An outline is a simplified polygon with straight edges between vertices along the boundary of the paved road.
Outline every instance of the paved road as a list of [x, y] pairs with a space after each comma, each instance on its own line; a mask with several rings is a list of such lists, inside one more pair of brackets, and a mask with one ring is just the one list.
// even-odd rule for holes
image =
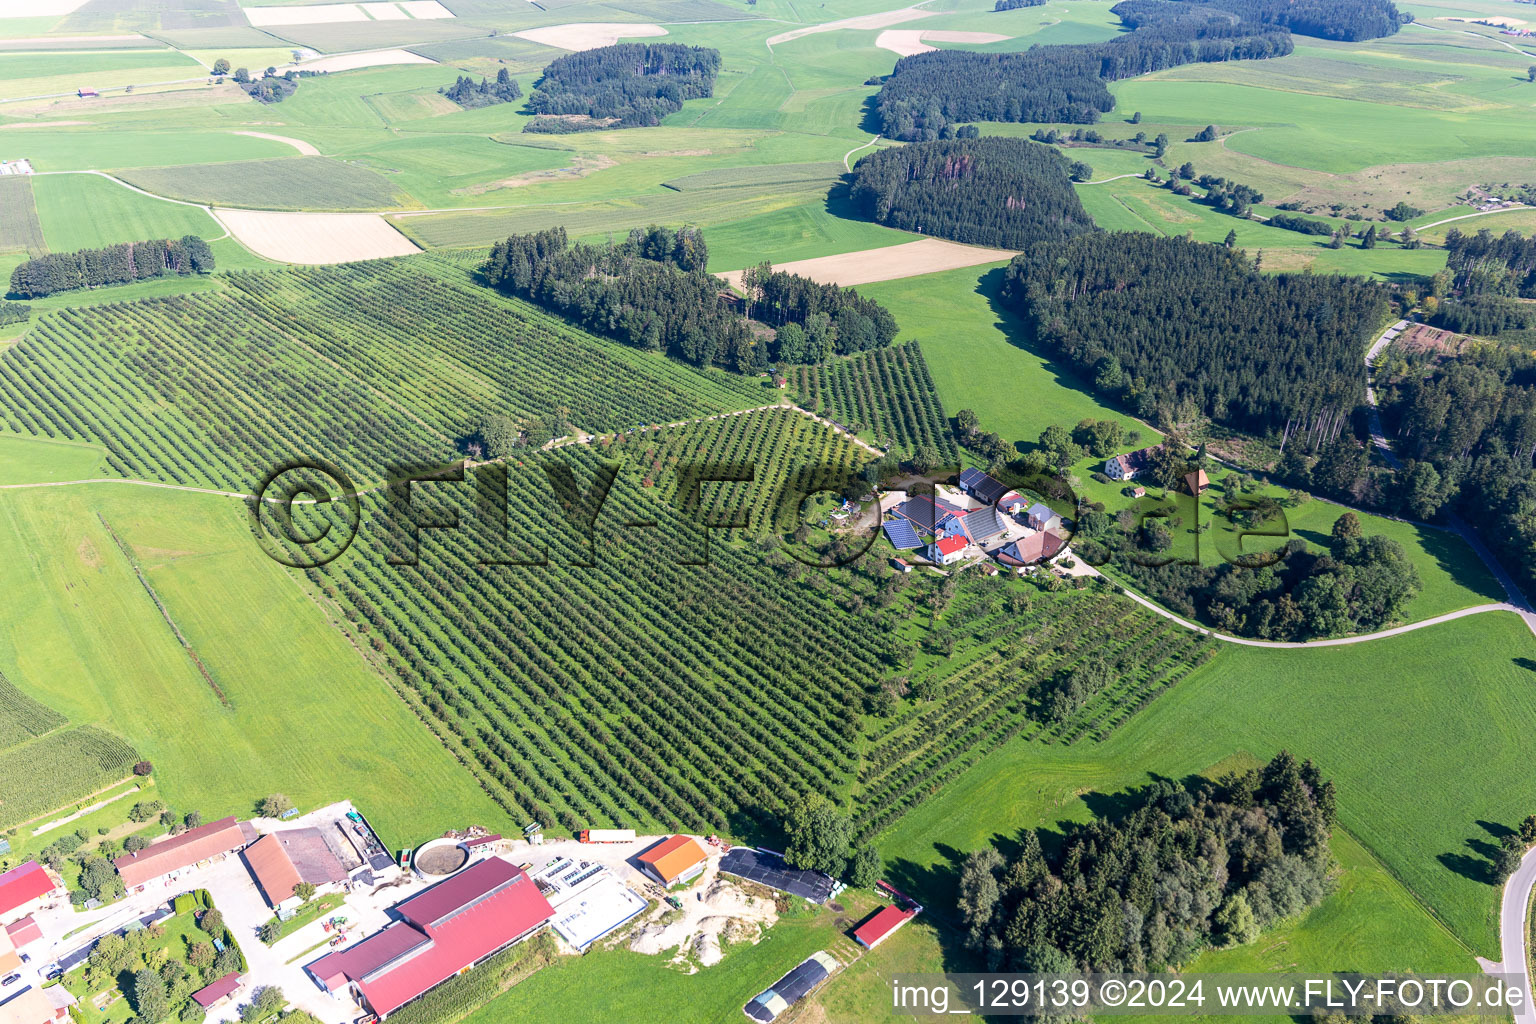
[[1515, 1024], [1536, 1024], [1536, 1008], [1531, 1005], [1526, 942], [1529, 932], [1527, 912], [1533, 887], [1536, 883], [1536, 850], [1530, 850], [1524, 857], [1520, 867], [1505, 884], [1501, 913], [1501, 940], [1502, 970], [1507, 973], [1517, 973], [1525, 978], [1527, 997], [1524, 1007], [1513, 1015]]

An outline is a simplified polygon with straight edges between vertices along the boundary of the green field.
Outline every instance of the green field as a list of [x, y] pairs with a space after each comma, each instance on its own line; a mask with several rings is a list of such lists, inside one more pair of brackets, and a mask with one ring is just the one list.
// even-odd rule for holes
[[89, 479], [97, 475], [105, 455], [100, 446], [0, 432], [0, 485]]
[[43, 234], [51, 251], [66, 252], [152, 238], [173, 238], [193, 234], [211, 240], [224, 234], [224, 229], [201, 209], [146, 197], [102, 176], [80, 174], [37, 176], [33, 184]]
[[[1497, 841], [1481, 823], [1515, 823], [1536, 805], [1536, 785], [1522, 768], [1524, 739], [1536, 725], [1536, 698], [1530, 685], [1533, 643], [1527, 627], [1513, 614], [1489, 613], [1366, 644], [1304, 651], [1228, 648], [1102, 743], [1067, 747], [1016, 741], [906, 817], [880, 844], [892, 876], [926, 892], [944, 893], [953, 882], [954, 858], [1020, 828], [1050, 827], [1055, 820], [1086, 820], [1088, 794], [1109, 793], [1146, 781], [1149, 773], [1181, 777], [1242, 751], [1264, 758], [1283, 748], [1316, 761], [1339, 786], [1339, 819], [1427, 909], [1478, 955], [1497, 957], [1498, 890], [1484, 879], [1489, 852]], [[1456, 664], [1455, 682], [1442, 670]]]
[[974, 409], [984, 429], [998, 432], [1007, 442], [1032, 441], [1051, 424], [1073, 425], [1083, 418], [1119, 418], [1127, 429], [1140, 429], [1147, 444], [1157, 440], [1155, 432], [1104, 406], [1082, 389], [1082, 384], [1048, 358], [1034, 350], [1021, 322], [995, 300], [1002, 276], [1001, 267], [990, 270], [962, 269], [862, 287], [857, 291], [889, 306], [901, 326], [901, 339], [921, 340], [925, 357], [946, 410]]
[[365, 168], [326, 157], [299, 156], [285, 159], [149, 168], [135, 168], [121, 171], [122, 179], [157, 195], [199, 203], [237, 207], [292, 210], [307, 209], [377, 209], [401, 206], [401, 194], [387, 179]]
[[[17, 686], [79, 723], [93, 723], [128, 736], [157, 769], [162, 797], [179, 810], [199, 810], [206, 818], [249, 812], [255, 801], [273, 791], [285, 792], [305, 809], [348, 796], [367, 812], [391, 845], [413, 843], [448, 827], [502, 821], [502, 814], [329, 620], [330, 613], [253, 543], [240, 504], [230, 499], [115, 484], [4, 492], [0, 499], [0, 532], [7, 547], [32, 553], [0, 568], [11, 610], [0, 633], [0, 668]], [[105, 526], [129, 544], [154, 589], [225, 698], [222, 702], [176, 639]]]

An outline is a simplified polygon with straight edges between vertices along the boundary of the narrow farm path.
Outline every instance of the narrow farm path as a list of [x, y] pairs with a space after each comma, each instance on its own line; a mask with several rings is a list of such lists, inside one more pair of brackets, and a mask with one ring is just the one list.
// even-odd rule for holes
[[870, 138], [868, 142], [862, 145], [849, 150], [843, 156], [842, 160], [846, 170], [851, 171], [851, 166], [848, 160], [853, 154], [872, 147], [876, 145], [881, 136], [878, 133]]

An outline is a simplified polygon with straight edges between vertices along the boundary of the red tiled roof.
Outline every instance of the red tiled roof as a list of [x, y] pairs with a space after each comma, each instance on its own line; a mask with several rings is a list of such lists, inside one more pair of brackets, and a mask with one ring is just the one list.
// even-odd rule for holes
[[492, 844], [501, 841], [504, 837], [500, 834], [492, 834], [465, 841], [462, 845], [469, 850], [483, 845]]
[[293, 896], [295, 887], [302, 881], [301, 877], [276, 834], [269, 834], [259, 839], [244, 851], [244, 858], [269, 904], [275, 907]]
[[42, 931], [32, 916], [26, 916], [6, 926], [5, 930], [13, 946], [19, 949], [42, 938]]
[[43, 868], [35, 861], [29, 861], [0, 875], [0, 914], [6, 914], [54, 890], [56, 884]]
[[491, 857], [397, 905], [395, 909], [403, 918], [348, 950], [327, 955], [308, 966], [309, 972], [330, 989], [343, 977], [356, 985], [372, 1012], [384, 1016], [550, 920], [555, 912], [543, 895], [522, 870], [500, 857]]
[[129, 889], [165, 874], [173, 872], [218, 855], [242, 848], [250, 839], [234, 817], [231, 816], [184, 832], [180, 835], [154, 844], [139, 853], [124, 855], [113, 862]]
[[937, 548], [940, 554], [947, 555], [964, 549], [969, 542], [969, 538], [960, 533], [952, 536], [939, 539], [936, 543]]
[[230, 972], [211, 984], [193, 993], [190, 998], [205, 1009], [231, 994], [239, 987], [241, 976], [238, 972]]
[[875, 914], [854, 931], [854, 938], [867, 948], [872, 948], [913, 916], [915, 912], [910, 910], [902, 910], [894, 905], [888, 905]]

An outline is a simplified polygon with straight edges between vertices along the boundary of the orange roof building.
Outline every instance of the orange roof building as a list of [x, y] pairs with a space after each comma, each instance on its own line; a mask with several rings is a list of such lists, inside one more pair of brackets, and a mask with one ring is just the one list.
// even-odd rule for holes
[[0, 928], [0, 974], [6, 974], [19, 968], [22, 962], [12, 939], [6, 930]]
[[1185, 482], [1191, 494], [1198, 495], [1210, 486], [1210, 481], [1204, 469], [1198, 469], [1186, 475]]
[[294, 888], [303, 880], [276, 834], [264, 835], [245, 850], [243, 856], [270, 906], [277, 907], [294, 896]]
[[694, 839], [685, 835], [674, 835], [662, 841], [639, 855], [637, 859], [643, 870], [665, 885], [690, 881], [701, 873], [707, 861], [705, 852]]
[[240, 823], [232, 816], [187, 831], [177, 836], [158, 842], [139, 852], [118, 857], [114, 862], [127, 888], [132, 889], [147, 882], [220, 855], [239, 850], [256, 837], [255, 828], [248, 823]]

